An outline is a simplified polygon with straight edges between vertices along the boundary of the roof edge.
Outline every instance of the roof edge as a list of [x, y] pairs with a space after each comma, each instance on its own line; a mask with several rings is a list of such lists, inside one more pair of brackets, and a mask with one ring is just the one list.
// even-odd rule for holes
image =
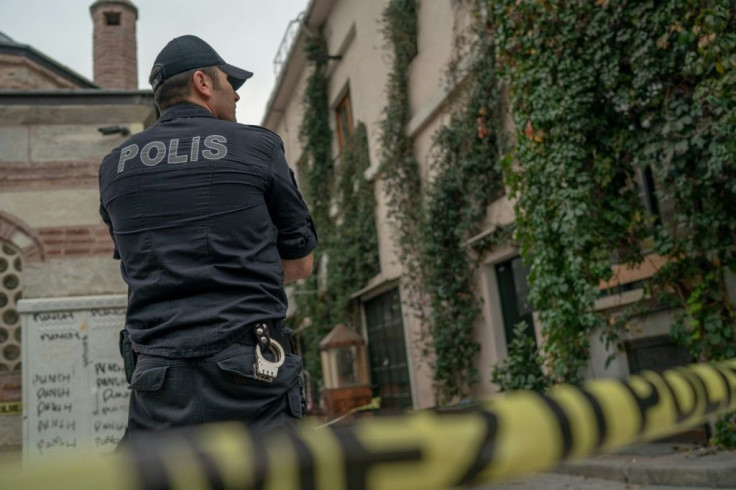
[[80, 84], [88, 88], [100, 88], [95, 83], [66, 66], [58, 62], [37, 50], [29, 45], [23, 44], [15, 43], [13, 44], [0, 44], [0, 53], [23, 55], [37, 62], [43, 67], [65, 78], [70, 81]]
[[124, 105], [141, 105], [154, 107], [154, 96], [152, 90], [92, 89], [62, 89], [52, 90], [34, 89], [28, 90], [4, 89], [0, 92], [0, 105], [78, 105], [101, 104]]
[[95, 10], [105, 5], [114, 5], [116, 4], [133, 10], [135, 14], [137, 21], [138, 19], [138, 9], [133, 3], [128, 0], [98, 0], [89, 7], [89, 9], [91, 14], [93, 14]]
[[287, 56], [277, 77], [265, 108], [263, 117], [260, 124], [266, 128], [272, 114], [278, 112], [275, 108], [275, 103], [281, 92], [289, 71], [296, 57], [297, 49], [301, 49], [306, 35], [321, 28], [330, 10], [324, 8], [322, 12], [318, 12], [318, 4], [332, 4], [335, 0], [310, 0], [296, 34]]

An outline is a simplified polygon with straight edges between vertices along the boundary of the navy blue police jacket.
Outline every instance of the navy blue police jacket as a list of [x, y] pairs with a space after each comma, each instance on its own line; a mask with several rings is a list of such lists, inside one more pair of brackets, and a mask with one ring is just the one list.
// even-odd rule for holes
[[287, 308], [281, 260], [304, 258], [316, 247], [317, 237], [312, 220], [285, 159], [283, 143], [277, 135], [265, 129], [216, 119], [207, 109], [191, 103], [177, 104], [164, 112], [153, 126], [133, 136], [105, 157], [99, 170], [100, 212], [109, 229], [115, 245], [114, 257], [120, 259], [122, 277], [128, 285], [128, 305], [126, 323], [135, 351], [164, 357], [197, 357], [215, 353], [248, 334], [248, 326], [256, 322], [284, 319]]

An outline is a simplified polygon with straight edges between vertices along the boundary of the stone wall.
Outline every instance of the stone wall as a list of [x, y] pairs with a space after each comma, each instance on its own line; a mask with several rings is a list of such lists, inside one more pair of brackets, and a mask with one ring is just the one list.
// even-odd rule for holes
[[[131, 98], [128, 104], [100, 103], [98, 95], [91, 95], [88, 103], [64, 104], [60, 98], [50, 105], [34, 105], [0, 104], [0, 236], [0, 241], [17, 249], [23, 258], [19, 292], [24, 299], [122, 294], [128, 290], [120, 275], [119, 262], [112, 259], [113, 243], [99, 213], [98, 169], [103, 156], [128, 138], [120, 134], [103, 136], [98, 127], [118, 125], [133, 133], [141, 130], [156, 117], [151, 99]], [[0, 376], [0, 385], [9, 389], [0, 395], [0, 409], [15, 410], [20, 399], [20, 366], [14, 356], [22, 339], [15, 335], [19, 324], [5, 325], [5, 318], [0, 310], [0, 368], [5, 367], [5, 377]], [[22, 425], [21, 415], [15, 412], [0, 416], [0, 450], [20, 449]], [[2, 340], [2, 328], [12, 334]]]
[[56, 89], [60, 88], [65, 89], [78, 88], [76, 84], [45, 68], [33, 61], [27, 58], [9, 54], [0, 54], [0, 88], [5, 89]]
[[[125, 286], [120, 278], [119, 263], [112, 259], [113, 244], [108, 231], [99, 215], [98, 169], [103, 156], [128, 138], [121, 134], [103, 136], [97, 128], [104, 126], [119, 125], [134, 133], [143, 129], [144, 125], [152, 120], [153, 105], [130, 105], [120, 106], [90, 103], [90, 105], [46, 106], [0, 106], [0, 194], [0, 227], [7, 223], [25, 231], [24, 242], [17, 245], [22, 249], [32, 242], [38, 250], [35, 260], [27, 260], [24, 281], [26, 298], [74, 295], [117, 294], [125, 292]], [[6, 240], [12, 243], [15, 238], [8, 236]]]

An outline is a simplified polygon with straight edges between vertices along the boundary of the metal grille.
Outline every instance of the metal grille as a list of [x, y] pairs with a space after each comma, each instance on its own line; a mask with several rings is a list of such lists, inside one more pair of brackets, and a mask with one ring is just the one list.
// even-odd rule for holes
[[275, 57], [273, 62], [274, 76], [278, 78], [282, 69], [286, 62], [292, 46], [299, 32], [305, 13], [306, 12], [300, 12], [296, 18], [290, 21], [283, 36]]
[[404, 331], [398, 287], [364, 303], [373, 395], [381, 397], [381, 409], [400, 410], [412, 407], [411, 391], [408, 367]]
[[22, 256], [18, 248], [7, 242], [0, 241], [0, 372], [20, 372], [21, 366], [21, 350], [20, 345], [21, 337], [20, 316], [17, 310], [17, 304], [22, 296]]

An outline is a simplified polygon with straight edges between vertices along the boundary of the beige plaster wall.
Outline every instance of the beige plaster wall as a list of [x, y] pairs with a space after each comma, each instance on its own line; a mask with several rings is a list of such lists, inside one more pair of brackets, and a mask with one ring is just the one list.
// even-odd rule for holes
[[435, 91], [445, 83], [445, 73], [452, 54], [455, 43], [455, 34], [454, 30], [457, 16], [461, 17], [465, 9], [458, 8], [456, 0], [435, 2], [419, 2], [419, 7], [417, 11], [418, 24], [417, 39], [417, 53], [409, 68], [410, 87], [409, 100], [412, 113], [416, 114], [431, 98]]
[[73, 189], [68, 190], [6, 192], [0, 193], [0, 209], [15, 216], [33, 228], [47, 227], [96, 225], [102, 223], [99, 213], [99, 192], [94, 189]]
[[[372, 167], [380, 165], [380, 123], [386, 102], [385, 86], [388, 74], [388, 67], [380, 21], [382, 12], [386, 4], [386, 0], [367, 2], [356, 0], [345, 0], [337, 2], [323, 29], [331, 53], [341, 51], [342, 59], [331, 67], [332, 71], [329, 82], [329, 100], [332, 111], [349, 86], [354, 123], [363, 122], [366, 126]], [[383, 183], [379, 180], [375, 188], [377, 204], [376, 219], [381, 270], [386, 279], [398, 278], [402, 271], [395, 252], [395, 244], [391, 238], [396, 234], [386, 219], [386, 197]], [[335, 120], [333, 115], [330, 119], [331, 128], [335, 131]], [[337, 156], [338, 151], [335, 140], [332, 153]], [[349, 39], [354, 28], [354, 38]]]
[[44, 298], [74, 296], [89, 296], [127, 293], [127, 286], [122, 279], [120, 269], [120, 261], [112, 259], [111, 255], [104, 255], [90, 257], [55, 259], [50, 259], [44, 262], [29, 264], [24, 271], [24, 298]]
[[[325, 22], [323, 30], [330, 55], [341, 55], [342, 59], [328, 66], [328, 99], [332, 111], [348, 88], [350, 90], [354, 123], [364, 122], [367, 127], [371, 165], [368, 176], [376, 182], [376, 220], [382, 274], [373, 281], [378, 287], [401, 276], [401, 266], [396, 255], [395, 230], [387, 218], [386, 195], [385, 184], [376, 172], [380, 164], [380, 123], [386, 103], [386, 84], [390, 68], [390, 57], [382, 34], [381, 15], [388, 1], [341, 0], [336, 2]], [[422, 2], [419, 11], [418, 52], [410, 67], [409, 99], [412, 114], [421, 118], [419, 129], [412, 135], [423, 181], [430, 179], [430, 157], [435, 132], [447, 121], [447, 111], [441, 110], [447, 92], [444, 72], [453, 54], [455, 32], [467, 17], [467, 11], [458, 2]], [[402, 292], [402, 305], [407, 342], [407, 353], [410, 360], [414, 404], [418, 409], [435, 405], [431, 370], [421, 351], [419, 325]], [[298, 130], [302, 116], [302, 99], [309, 66], [298, 75], [297, 88], [274, 129], [284, 140], [293, 168], [300, 153]], [[336, 138], [333, 144], [333, 156], [338, 157]], [[330, 126], [335, 131], [334, 114], [330, 115]], [[488, 335], [481, 327], [479, 336]]]
[[[355, 124], [363, 121], [367, 127], [372, 162], [378, 162], [378, 142], [379, 130], [378, 123], [382, 117], [382, 111], [386, 101], [385, 86], [388, 74], [380, 18], [387, 1], [381, 0], [367, 2], [360, 0], [342, 0], [337, 2], [324, 27], [324, 32], [331, 55], [343, 49], [341, 60], [333, 64], [329, 85], [329, 101], [333, 110], [345, 87], [349, 84]], [[354, 38], [346, 45], [350, 32], [354, 27], [355, 33]], [[330, 122], [333, 129], [335, 124], [333, 116]]]
[[299, 133], [304, 111], [302, 102], [310, 72], [309, 70], [303, 70], [300, 74], [294, 91], [294, 95], [281, 115], [278, 126], [271, 129], [282, 138], [287, 159], [292, 170], [298, 175], [297, 163], [302, 156], [303, 152], [303, 147], [299, 140]]
[[0, 148], [3, 148], [0, 152], [0, 162], [22, 162], [28, 159], [30, 151], [29, 146], [29, 132], [28, 128], [20, 126], [14, 126], [4, 127], [0, 126]]
[[119, 136], [105, 137], [97, 129], [101, 124], [94, 125], [86, 124], [76, 124], [66, 125], [62, 124], [33, 126], [30, 131], [29, 140], [31, 161], [68, 161], [91, 160], [101, 161], [102, 157], [124, 139]]
[[[367, 176], [376, 182], [376, 214], [381, 272], [365, 289], [367, 297], [401, 277], [402, 268], [396, 257], [395, 230], [387, 219], [386, 190], [380, 175], [380, 123], [386, 103], [385, 87], [392, 61], [381, 31], [381, 14], [388, 1], [337, 0], [324, 25], [330, 55], [342, 55], [342, 60], [330, 63], [327, 73], [329, 78], [328, 99], [333, 110], [348, 87], [351, 95], [354, 123], [363, 122], [367, 125], [371, 163]], [[462, 80], [462, 69], [455, 72], [456, 80], [447, 80], [447, 68], [451, 61], [462, 67], [463, 36], [471, 19], [468, 3], [449, 1], [421, 1], [418, 13], [418, 53], [409, 68], [409, 100], [412, 116], [407, 131], [411, 135], [423, 182], [426, 186], [436, 175], [431, 163], [435, 133], [448, 122], [456, 94], [454, 84]], [[476, 322], [474, 336], [480, 347], [477, 365], [480, 380], [471, 393], [475, 398], [492, 394], [498, 390], [491, 382], [491, 372], [496, 363], [505, 358], [507, 351], [495, 265], [517, 255], [518, 251], [510, 247], [496, 247], [480, 258], [481, 266], [475, 274], [474, 283], [482, 313]], [[430, 361], [422, 355], [420, 341], [422, 333], [402, 289], [402, 305], [411, 370], [412, 390], [415, 407], [423, 408], [435, 405]], [[293, 166], [301, 153], [298, 132], [302, 115], [301, 104], [308, 70], [306, 66], [276, 129], [284, 138]], [[607, 368], [605, 364], [608, 353], [595, 332], [591, 337], [592, 358], [588, 367], [589, 377], [621, 377], [629, 374], [625, 354], [618, 354]], [[514, 221], [514, 200], [505, 195], [488, 206], [480, 231], [485, 232]], [[671, 313], [656, 313], [641, 318], [634, 335], [644, 337], [666, 333], [671, 319]], [[607, 300], [605, 308], [617, 307], [634, 299], [624, 294]], [[504, 112], [504, 130], [513, 137], [513, 122], [506, 103], [502, 108]], [[540, 346], [544, 342], [538, 323], [535, 327]], [[338, 151], [335, 140], [332, 155], [337, 158]], [[334, 115], [330, 116], [330, 125], [335, 129]]]

